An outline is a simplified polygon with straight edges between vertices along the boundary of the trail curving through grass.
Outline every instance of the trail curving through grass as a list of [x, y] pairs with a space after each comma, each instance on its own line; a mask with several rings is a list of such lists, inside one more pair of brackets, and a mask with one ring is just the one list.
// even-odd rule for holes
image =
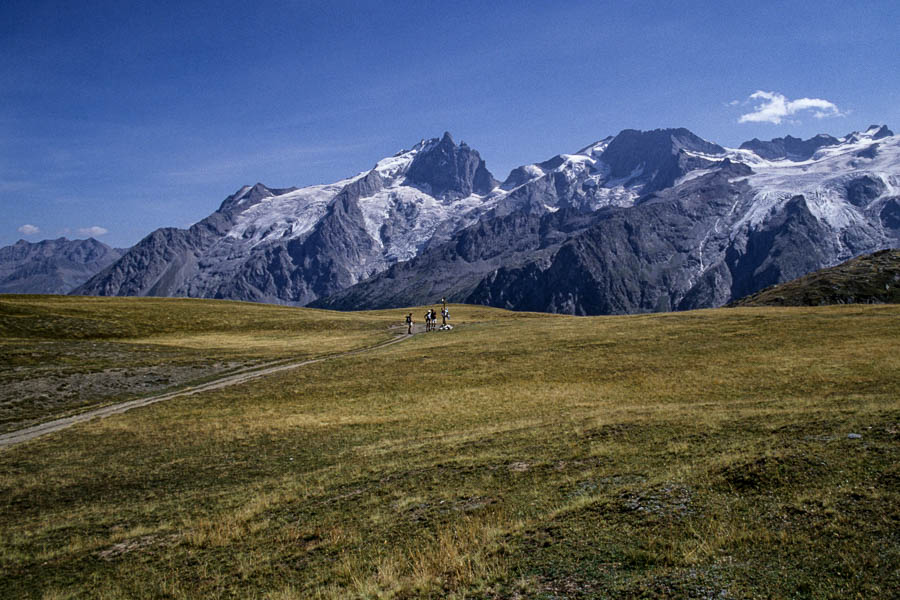
[[245, 369], [205, 383], [173, 391], [96, 408], [73, 415], [48, 421], [15, 431], [0, 434], [0, 448], [11, 446], [31, 440], [37, 437], [62, 430], [77, 424], [122, 413], [132, 409], [146, 406], [174, 398], [223, 388], [239, 384], [275, 373], [317, 363], [377, 350], [408, 339], [414, 335], [404, 333], [384, 342], [371, 346], [322, 357], [287, 363], [282, 359], [260, 366]]

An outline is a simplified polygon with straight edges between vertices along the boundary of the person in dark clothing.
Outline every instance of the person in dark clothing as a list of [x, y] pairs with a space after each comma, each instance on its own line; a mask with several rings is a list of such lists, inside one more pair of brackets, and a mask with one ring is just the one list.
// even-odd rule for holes
[[412, 334], [412, 328], [413, 322], [412, 313], [409, 313], [406, 317], [406, 323], [408, 327], [408, 334]]

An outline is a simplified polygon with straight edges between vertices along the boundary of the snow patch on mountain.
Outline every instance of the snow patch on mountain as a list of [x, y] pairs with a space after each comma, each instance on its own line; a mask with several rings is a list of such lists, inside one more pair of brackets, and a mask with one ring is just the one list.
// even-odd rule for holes
[[497, 195], [486, 197], [475, 194], [461, 198], [438, 199], [415, 187], [404, 185], [395, 180], [391, 185], [372, 196], [360, 199], [359, 204], [365, 223], [366, 232], [382, 247], [386, 259], [391, 262], [407, 260], [417, 255], [442, 227], [450, 234], [475, 222], [480, 215], [495, 204]]
[[[803, 195], [812, 213], [820, 220], [837, 231], [865, 222], [864, 212], [867, 206], [885, 197], [896, 196], [900, 185], [900, 174], [897, 169], [900, 162], [900, 135], [873, 139], [879, 128], [871, 128], [865, 132], [848, 136], [838, 145], [821, 148], [808, 160], [795, 162], [790, 160], [767, 161], [746, 150], [729, 150], [728, 154], [732, 161], [746, 162], [755, 172], [743, 179], [757, 192], [751, 207], [734, 226], [734, 232], [745, 226], [756, 227], [775, 209], [796, 195]], [[865, 206], [857, 206], [848, 200], [848, 186], [854, 181], [868, 176], [882, 183], [884, 191], [868, 201]], [[870, 159], [863, 157], [877, 146]], [[747, 152], [754, 157], [747, 160]]]
[[[309, 186], [280, 195], [268, 197], [241, 212], [236, 218], [233, 227], [227, 232], [226, 237], [236, 240], [243, 240], [249, 248], [271, 241], [297, 238], [310, 231], [325, 214], [329, 202], [347, 185], [366, 174], [359, 175], [330, 184]], [[245, 201], [240, 199], [238, 206]]]
[[674, 186], [678, 186], [682, 184], [700, 177], [707, 175], [712, 172], [716, 170], [715, 168], [708, 168], [706, 169], [695, 169], [676, 179]]
[[429, 140], [422, 140], [412, 148], [408, 150], [402, 150], [393, 156], [382, 159], [375, 165], [374, 170], [384, 179], [395, 179], [405, 175], [416, 155], [422, 152], [426, 152], [434, 147], [439, 142], [438, 138], [434, 138]]

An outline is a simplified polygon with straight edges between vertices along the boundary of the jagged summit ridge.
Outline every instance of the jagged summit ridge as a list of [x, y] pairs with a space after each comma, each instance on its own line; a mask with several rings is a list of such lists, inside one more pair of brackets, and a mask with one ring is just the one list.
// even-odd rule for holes
[[659, 129], [646, 132], [629, 129], [623, 130], [608, 144], [600, 157], [609, 167], [609, 175], [614, 178], [633, 177], [640, 173], [651, 174], [669, 166], [681, 150], [714, 155], [722, 154], [726, 151], [721, 146], [706, 141], [684, 128], [678, 129]]
[[475, 193], [485, 195], [498, 184], [486, 167], [478, 152], [470, 148], [463, 142], [457, 147], [449, 132], [445, 132], [439, 142], [430, 144], [414, 157], [406, 173], [406, 180], [409, 184], [427, 185], [433, 196], [440, 196], [447, 193], [454, 193], [465, 196]]
[[785, 159], [795, 161], [801, 161], [809, 159], [819, 148], [839, 144], [840, 140], [824, 134], [821, 134], [807, 140], [793, 137], [789, 135], [782, 138], [775, 138], [769, 141], [762, 141], [756, 138], [742, 144], [739, 148], [752, 151], [762, 158], [769, 160], [776, 160]]
[[[459, 233], [451, 241], [316, 304], [328, 308], [405, 306], [443, 289], [452, 300], [518, 309], [590, 314], [645, 312], [718, 306], [761, 288], [867, 252], [900, 244], [900, 138], [884, 135], [888, 128], [873, 127], [830, 143], [829, 139], [805, 160], [767, 159], [750, 150], [709, 145], [667, 132], [628, 132], [579, 151], [515, 170], [502, 186], [510, 191], [504, 203], [519, 198], [519, 209]], [[623, 196], [592, 211], [578, 211], [578, 198], [597, 203], [619, 189]], [[524, 221], [518, 216], [528, 207], [536, 217]], [[616, 180], [610, 162], [619, 161]], [[673, 183], [659, 188], [664, 176]], [[540, 218], [539, 204], [547, 209]]]
[[410, 259], [430, 243], [442, 242], [455, 232], [475, 222], [498, 202], [492, 193], [497, 184], [476, 151], [463, 143], [457, 145], [448, 132], [377, 162], [372, 169], [331, 184], [279, 189], [259, 183], [241, 188], [224, 200], [219, 210], [187, 230], [167, 229], [152, 233], [132, 249], [121, 264], [101, 273], [80, 289], [78, 293], [101, 294], [200, 296], [303, 304], [372, 275], [397, 261]]
[[661, 129], [645, 132], [627, 129], [585, 147], [573, 154], [561, 154], [542, 162], [515, 168], [501, 187], [509, 195], [500, 202], [502, 215], [525, 206], [531, 211], [538, 214], [563, 208], [579, 211], [592, 211], [611, 206], [630, 207], [643, 195], [671, 186], [681, 177], [697, 169], [711, 167], [726, 158], [726, 150], [720, 146], [703, 140], [686, 129]]
[[86, 281], [98, 271], [114, 262], [122, 255], [123, 250], [112, 248], [92, 238], [75, 240], [60, 238], [32, 243], [20, 239], [13, 245], [0, 248], [0, 293], [24, 293], [65, 294]]
[[324, 307], [361, 308], [417, 301], [425, 288], [435, 291], [444, 286], [447, 297], [508, 307], [583, 313], [647, 311], [714, 306], [789, 276], [896, 243], [900, 227], [899, 140], [883, 125], [838, 138], [821, 135], [805, 142], [788, 136], [767, 142], [751, 141], [734, 150], [709, 142], [684, 129], [626, 130], [575, 151], [513, 169], [502, 185], [496, 182], [477, 151], [446, 133], [380, 160], [371, 169], [331, 184], [279, 189], [259, 184], [239, 188], [218, 210], [189, 229], [159, 229], [78, 290], [91, 294], [172, 295], [227, 298], [304, 305], [319, 299]]
[[270, 188], [259, 182], [252, 186], [243, 186], [233, 194], [224, 200], [218, 211], [223, 211], [239, 209], [243, 210], [268, 198], [282, 195], [298, 190], [294, 187], [284, 189]]
[[756, 138], [741, 144], [739, 149], [752, 151], [761, 158], [772, 161], [787, 160], [798, 162], [809, 160], [822, 148], [864, 141], [872, 141], [895, 135], [886, 125], [870, 125], [864, 132], [852, 132], [841, 138], [836, 138], [827, 134], [819, 134], [805, 140], [788, 135], [767, 141], [763, 141]]

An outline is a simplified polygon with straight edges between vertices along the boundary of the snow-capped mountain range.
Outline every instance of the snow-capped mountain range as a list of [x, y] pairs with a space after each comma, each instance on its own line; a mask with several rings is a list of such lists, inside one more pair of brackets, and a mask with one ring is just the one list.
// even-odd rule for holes
[[511, 188], [499, 205], [508, 207], [510, 218], [491, 221], [491, 227], [469, 228], [445, 244], [313, 305], [334, 308], [418, 304], [445, 293], [457, 300], [512, 308], [586, 314], [622, 313], [718, 306], [762, 288], [873, 250], [900, 245], [900, 139], [885, 127], [875, 127], [837, 139], [824, 135], [796, 145], [792, 139], [750, 143], [733, 150], [703, 141], [686, 130], [627, 131], [576, 153], [515, 170], [501, 188]]
[[476, 152], [464, 144], [456, 145], [448, 133], [441, 138], [424, 141], [407, 150], [379, 161], [372, 169], [335, 183], [296, 189], [270, 189], [260, 183], [242, 188], [226, 199], [214, 214], [187, 230], [161, 229], [141, 241], [113, 268], [105, 271], [80, 288], [77, 293], [108, 295], [156, 295], [230, 298], [280, 303], [305, 304], [321, 296], [341, 290], [396, 263], [416, 256], [430, 244], [442, 242], [461, 229], [479, 221], [498, 201], [497, 184]]
[[[473, 166], [483, 172], [469, 174], [462, 173], [459, 180], [446, 182], [431, 182], [427, 173], [409, 172], [417, 158], [436, 153], [443, 159], [469, 154], [464, 144], [458, 153], [448, 133], [441, 139], [423, 140], [410, 149], [379, 161], [371, 170], [333, 184], [286, 190], [271, 190], [250, 206], [254, 188], [247, 186], [238, 191], [231, 207], [248, 206], [237, 216], [225, 242], [244, 250], [269, 242], [301, 238], [311, 232], [327, 213], [329, 203], [345, 187], [366, 178], [375, 186], [373, 193], [358, 202], [366, 232], [376, 244], [385, 264], [407, 260], [417, 255], [431, 239], [445, 239], [449, 232], [454, 232], [477, 221], [488, 209], [495, 205], [500, 194], [493, 191], [496, 183], [484, 168], [483, 161]], [[256, 185], [258, 192], [266, 188], [260, 184]]]
[[[822, 135], [805, 141], [789, 137], [763, 142], [755, 139], [734, 150], [704, 140], [685, 129], [621, 132], [574, 152], [514, 169], [503, 183], [495, 180], [475, 150], [445, 134], [381, 160], [369, 170], [332, 184], [276, 190], [260, 184], [242, 187], [208, 217], [188, 229], [160, 228], [76, 290], [78, 294], [193, 296], [349, 308], [402, 305], [431, 300], [433, 295], [510, 307], [580, 313], [627, 312], [713, 306], [777, 281], [878, 249], [898, 245], [900, 229], [900, 138], [882, 126], [838, 138]], [[772, 245], [789, 238], [794, 247], [799, 236], [810, 242], [802, 257]], [[558, 281], [563, 262], [571, 275], [581, 269], [586, 271], [578, 281]], [[619, 239], [623, 248], [602, 247]], [[760, 256], [764, 236], [769, 249]]]

